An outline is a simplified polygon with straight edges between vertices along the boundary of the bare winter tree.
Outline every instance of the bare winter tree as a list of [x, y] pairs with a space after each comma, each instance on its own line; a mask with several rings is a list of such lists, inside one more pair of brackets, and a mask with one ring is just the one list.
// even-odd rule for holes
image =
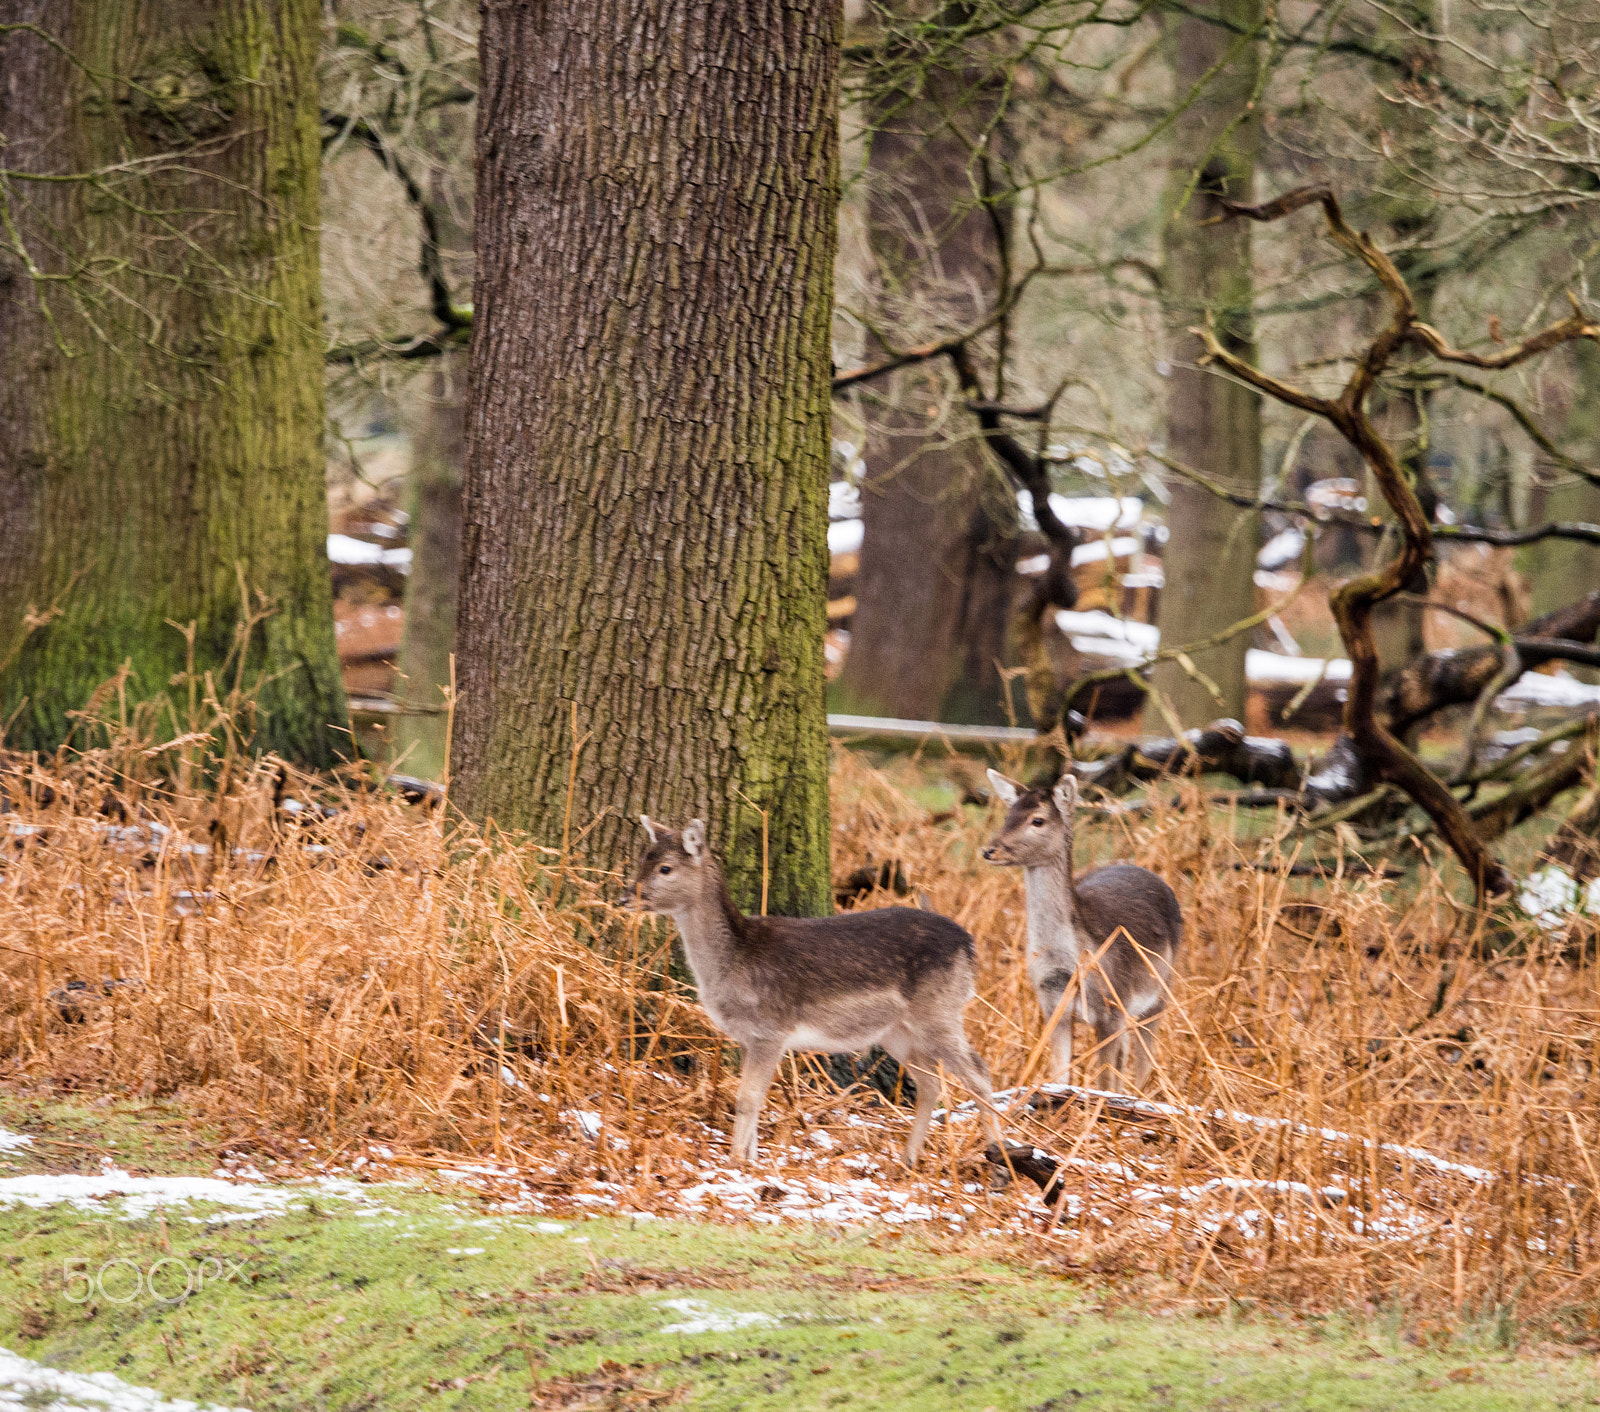
[[[1260, 122], [1254, 111], [1263, 87], [1258, 35], [1264, 12], [1259, 0], [1220, 0], [1191, 14], [1172, 13], [1165, 22], [1176, 97], [1187, 100], [1174, 125], [1164, 238], [1163, 288], [1170, 326], [1166, 441], [1171, 455], [1248, 494], [1259, 489], [1261, 472], [1261, 416], [1259, 395], [1244, 382], [1199, 367], [1200, 347], [1188, 330], [1201, 310], [1235, 358], [1255, 362], [1252, 253], [1248, 226], [1215, 222], [1222, 201], [1249, 199], [1260, 142]], [[1254, 609], [1254, 570], [1261, 537], [1258, 517], [1229, 506], [1189, 483], [1173, 485], [1159, 622], [1166, 644], [1199, 642], [1250, 616]], [[1183, 725], [1195, 727], [1217, 716], [1245, 717], [1247, 634], [1235, 634], [1207, 651], [1157, 664], [1151, 678]], [[1163, 716], [1152, 706], [1147, 724], [1160, 730]]]
[[[1353, 362], [1353, 369], [1337, 397], [1321, 396], [1258, 370], [1223, 343], [1212, 324], [1194, 331], [1205, 343], [1207, 356], [1235, 376], [1285, 404], [1328, 421], [1359, 453], [1401, 528], [1401, 552], [1377, 568], [1340, 583], [1329, 599], [1352, 670], [1344, 714], [1347, 752], [1371, 778], [1398, 786], [1423, 810], [1461, 861], [1481, 897], [1508, 892], [1511, 876], [1489, 850], [1458, 799], [1378, 717], [1379, 661], [1371, 623], [1375, 606], [1395, 596], [1425, 571], [1434, 553], [1433, 528], [1392, 447], [1377, 433], [1367, 405], [1376, 385], [1403, 348], [1418, 347], [1441, 365], [1496, 370], [1515, 367], [1574, 339], [1600, 340], [1600, 325], [1585, 316], [1574, 300], [1571, 316], [1490, 354], [1458, 348], [1420, 317], [1411, 290], [1392, 260], [1365, 235], [1348, 226], [1335, 196], [1326, 188], [1306, 187], [1261, 205], [1226, 202], [1227, 215], [1271, 223], [1313, 203], [1322, 207], [1330, 236], [1340, 249], [1366, 266], [1382, 284], [1390, 303], [1390, 320]], [[1512, 653], [1505, 674], [1491, 679], [1485, 699], [1523, 670]]]
[[707, 817], [739, 902], [754, 908], [765, 892], [773, 911], [807, 914], [829, 909], [827, 754], [822, 694], [831, 305], [837, 195], [839, 11], [830, 4], [591, 0], [494, 0], [483, 11], [474, 313], [462, 586], [458, 625], [461, 695], [454, 746], [459, 801], [475, 818], [528, 829], [541, 839], [613, 863], [632, 847], [637, 813]]
[[[867, 420], [862, 498], [864, 532], [850, 650], [836, 693], [842, 708], [867, 714], [945, 720], [1003, 720], [1000, 663], [1004, 660], [1017, 553], [1016, 496], [985, 455], [981, 442], [943, 425], [955, 383], [942, 360], [910, 366], [862, 394]], [[955, 5], [940, 13], [945, 29], [907, 26], [883, 61], [889, 76], [870, 98], [867, 217], [881, 288], [875, 324], [899, 347], [976, 325], [1000, 299], [1009, 264], [1010, 211], [994, 189], [1003, 189], [1010, 140], [1004, 113], [1004, 71], [989, 56], [939, 44], [951, 25], [971, 14]], [[971, 425], [959, 409], [953, 418], [959, 429]]]

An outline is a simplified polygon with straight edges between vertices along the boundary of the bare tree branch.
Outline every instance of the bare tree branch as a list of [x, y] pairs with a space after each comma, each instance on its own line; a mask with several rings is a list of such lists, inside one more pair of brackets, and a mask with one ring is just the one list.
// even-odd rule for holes
[[334, 130], [334, 137], [347, 135], [357, 137], [400, 182], [409, 202], [418, 212], [422, 227], [419, 268], [429, 290], [431, 312], [445, 330], [463, 329], [471, 326], [472, 312], [470, 307], [455, 304], [443, 266], [441, 236], [438, 212], [420, 185], [401, 161], [381, 131], [365, 117], [323, 112], [323, 125]]
[[[1369, 774], [1398, 786], [1425, 812], [1465, 867], [1481, 899], [1511, 891], [1511, 876], [1486, 847], [1458, 799], [1376, 716], [1379, 664], [1370, 621], [1374, 605], [1402, 591], [1434, 556], [1432, 528], [1394, 453], [1370, 423], [1365, 398], [1397, 351], [1415, 337], [1438, 356], [1457, 353], [1434, 331], [1416, 321], [1416, 305], [1408, 285], [1391, 260], [1366, 235], [1350, 228], [1330, 187], [1302, 187], [1260, 205], [1223, 202], [1227, 215], [1265, 222], [1278, 220], [1310, 204], [1320, 205], [1334, 243], [1371, 269], [1388, 292], [1393, 306], [1390, 321], [1367, 345], [1338, 400], [1322, 399], [1262, 374], [1223, 348], [1210, 328], [1196, 331], [1206, 344], [1207, 358], [1279, 400], [1322, 416], [1358, 451], [1396, 517], [1402, 536], [1399, 554], [1372, 571], [1352, 577], [1334, 590], [1329, 599], [1352, 669], [1343, 723], [1351, 747]], [[1576, 315], [1507, 351], [1497, 366], [1507, 366], [1575, 337], [1591, 336], [1590, 327]]]
[[874, 363], [861, 365], [835, 374], [830, 388], [835, 395], [854, 386], [880, 377], [904, 367], [950, 355], [965, 344], [968, 339], [992, 326], [992, 322], [987, 321], [976, 329], [947, 340], [923, 344], [895, 353]]
[[470, 339], [470, 324], [437, 332], [417, 335], [409, 339], [389, 341], [369, 340], [354, 344], [338, 345], [325, 352], [324, 361], [330, 365], [351, 365], [380, 360], [406, 361], [436, 357], [456, 348], [464, 348]]

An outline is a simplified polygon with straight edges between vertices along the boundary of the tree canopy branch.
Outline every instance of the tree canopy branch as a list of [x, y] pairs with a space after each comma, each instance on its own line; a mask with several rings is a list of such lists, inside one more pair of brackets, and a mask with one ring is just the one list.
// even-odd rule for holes
[[445, 330], [469, 328], [472, 321], [472, 307], [455, 304], [443, 264], [439, 215], [434, 205], [378, 128], [365, 117], [323, 112], [323, 126], [334, 129], [336, 137], [347, 135], [357, 137], [399, 181], [410, 204], [417, 210], [422, 226], [419, 269], [428, 287], [431, 312]]
[[[1480, 898], [1507, 893], [1512, 885], [1509, 873], [1487, 849], [1459, 800], [1376, 715], [1379, 663], [1370, 617], [1376, 604], [1401, 592], [1434, 556], [1432, 527], [1392, 450], [1375, 429], [1366, 410], [1367, 394], [1399, 348], [1426, 325], [1418, 325], [1413, 293], [1391, 259], [1363, 233], [1350, 228], [1330, 187], [1307, 185], [1259, 205], [1223, 201], [1224, 219], [1242, 217], [1262, 222], [1275, 221], [1312, 204], [1320, 205], [1333, 241], [1372, 271], [1392, 297], [1391, 321], [1370, 340], [1337, 402], [1318, 398], [1258, 372], [1222, 349], [1213, 335], [1205, 339], [1209, 357], [1271, 396], [1325, 418], [1358, 451], [1397, 519], [1402, 538], [1399, 552], [1386, 562], [1337, 586], [1329, 600], [1352, 668], [1344, 715], [1345, 739], [1364, 769], [1377, 779], [1398, 785], [1428, 815], [1470, 875]], [[1548, 331], [1529, 342], [1528, 357], [1576, 333]]]

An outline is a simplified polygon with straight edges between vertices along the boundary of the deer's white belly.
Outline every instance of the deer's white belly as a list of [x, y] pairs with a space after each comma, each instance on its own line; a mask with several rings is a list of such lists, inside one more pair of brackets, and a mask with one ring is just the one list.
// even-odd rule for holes
[[869, 1048], [880, 1039], [884, 1029], [875, 1029], [864, 1032], [842, 1033], [827, 1031], [807, 1025], [800, 1025], [793, 1030], [785, 1041], [785, 1048], [789, 1050], [817, 1051], [831, 1053], [846, 1053]]

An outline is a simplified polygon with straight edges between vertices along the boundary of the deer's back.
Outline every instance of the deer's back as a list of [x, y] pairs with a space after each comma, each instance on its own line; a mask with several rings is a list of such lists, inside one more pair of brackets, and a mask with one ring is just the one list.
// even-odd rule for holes
[[750, 968], [782, 977], [812, 995], [893, 988], [908, 996], [922, 981], [959, 971], [969, 978], [976, 958], [972, 937], [949, 917], [908, 907], [886, 907], [821, 918], [747, 918], [739, 950]]
[[1082, 933], [1081, 941], [1095, 948], [1117, 928], [1121, 927], [1144, 949], [1169, 959], [1175, 954], [1181, 937], [1182, 915], [1178, 900], [1167, 882], [1148, 870], [1133, 864], [1109, 864], [1091, 870], [1077, 879], [1074, 894], [1076, 916]]

